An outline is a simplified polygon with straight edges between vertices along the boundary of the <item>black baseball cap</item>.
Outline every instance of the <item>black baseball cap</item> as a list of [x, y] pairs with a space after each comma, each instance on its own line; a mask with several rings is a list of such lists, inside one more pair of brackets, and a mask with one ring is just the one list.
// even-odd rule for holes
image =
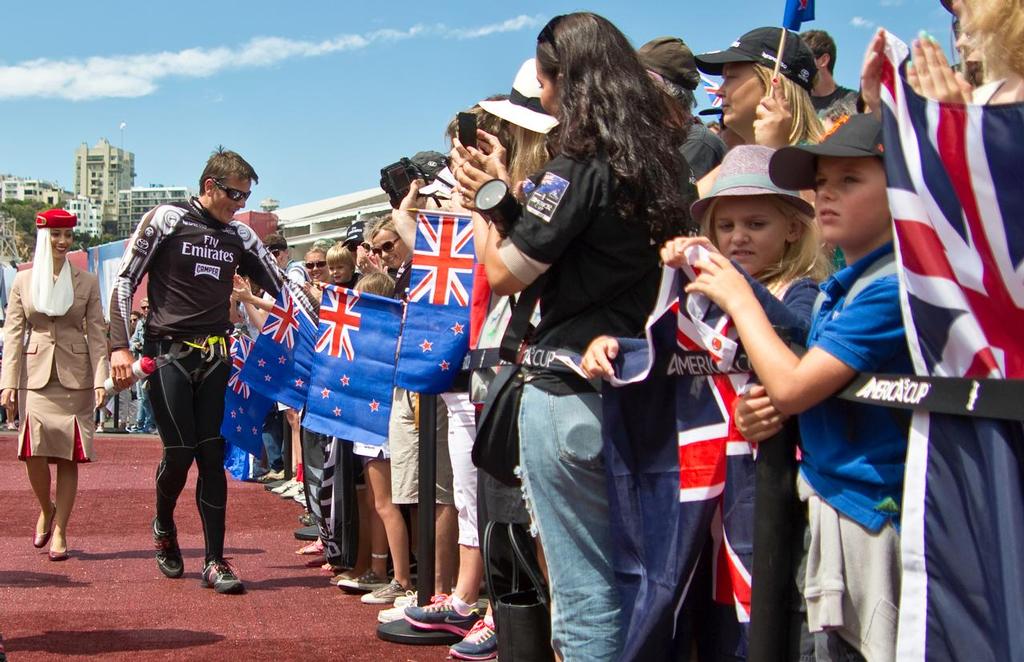
[[[697, 68], [708, 74], [721, 75], [724, 64], [736, 62], [750, 62], [774, 69], [782, 28], [762, 27], [750, 31], [734, 41], [728, 49], [705, 53], [695, 56]], [[817, 69], [813, 53], [795, 31], [787, 31], [780, 70], [782, 74], [809, 92], [812, 88]]]
[[343, 245], [347, 246], [350, 244], [361, 244], [364, 238], [365, 220], [357, 219], [350, 224], [343, 241]]
[[639, 59], [645, 68], [655, 72], [664, 78], [688, 90], [695, 90], [701, 81], [696, 66], [693, 53], [683, 40], [677, 37], [666, 36], [654, 39], [646, 43], [637, 51]]
[[791, 190], [814, 189], [817, 166], [817, 158], [821, 156], [854, 158], [867, 157], [882, 157], [884, 150], [881, 123], [871, 115], [859, 114], [840, 119], [821, 143], [814, 145], [806, 145], [786, 147], [779, 150], [772, 156], [769, 166], [769, 174], [772, 181], [778, 186]]
[[448, 159], [444, 154], [434, 151], [421, 151], [413, 155], [409, 160], [416, 165], [420, 172], [424, 177], [427, 183], [432, 182], [439, 172], [448, 166]]

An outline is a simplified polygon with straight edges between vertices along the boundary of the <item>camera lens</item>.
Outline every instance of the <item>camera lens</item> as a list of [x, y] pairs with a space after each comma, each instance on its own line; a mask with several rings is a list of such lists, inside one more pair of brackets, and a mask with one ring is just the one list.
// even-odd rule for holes
[[478, 210], [483, 211], [490, 211], [499, 205], [508, 193], [508, 186], [501, 179], [495, 179], [487, 182], [479, 188], [475, 197], [475, 203]]

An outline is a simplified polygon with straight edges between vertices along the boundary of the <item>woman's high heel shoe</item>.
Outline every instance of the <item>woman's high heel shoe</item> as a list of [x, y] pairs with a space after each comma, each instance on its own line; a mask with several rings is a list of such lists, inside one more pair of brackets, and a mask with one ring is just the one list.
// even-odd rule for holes
[[53, 562], [65, 561], [69, 558], [69, 554], [66, 548], [63, 552], [56, 552], [51, 549], [48, 554], [49, 554], [49, 560]]
[[42, 534], [37, 533], [34, 535], [33, 544], [35, 548], [42, 548], [48, 543], [52, 534], [55, 522], [56, 511], [56, 507], [55, 503], [51, 503], [51, 513], [50, 522], [46, 532]]

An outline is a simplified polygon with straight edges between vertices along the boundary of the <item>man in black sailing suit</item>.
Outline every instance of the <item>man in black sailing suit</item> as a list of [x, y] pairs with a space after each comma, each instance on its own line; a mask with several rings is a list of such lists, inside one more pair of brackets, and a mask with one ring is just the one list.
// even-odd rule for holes
[[[156, 515], [153, 527], [157, 566], [169, 578], [180, 578], [184, 571], [173, 514], [193, 460], [198, 466], [196, 497], [205, 540], [203, 584], [221, 593], [243, 593], [245, 588], [223, 556], [227, 491], [223, 462], [225, 440], [220, 434], [226, 384], [230, 373], [226, 336], [231, 328], [229, 305], [234, 273], [251, 277], [264, 289], [275, 296], [286, 281], [273, 256], [250, 228], [232, 219], [235, 213], [243, 208], [258, 177], [252, 167], [237, 153], [218, 148], [208, 161], [199, 182], [200, 195], [182, 203], [159, 205], [144, 216], [127, 244], [110, 304], [111, 372], [119, 389], [132, 382], [128, 322], [133, 294], [143, 275], [149, 273], [148, 295], [150, 306], [146, 321], [143, 355], [153, 357], [165, 355], [173, 359], [147, 379], [153, 410], [164, 451], [156, 476]], [[301, 305], [309, 305], [303, 293], [294, 292]]]

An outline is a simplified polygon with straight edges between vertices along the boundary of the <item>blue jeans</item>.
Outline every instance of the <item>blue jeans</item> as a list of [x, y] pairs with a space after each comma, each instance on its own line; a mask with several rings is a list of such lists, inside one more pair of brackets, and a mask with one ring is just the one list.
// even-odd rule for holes
[[267, 469], [273, 471], [280, 471], [284, 469], [282, 448], [283, 440], [283, 415], [274, 403], [265, 420], [262, 434], [263, 442], [267, 457]]
[[149, 391], [144, 382], [140, 382], [137, 387], [138, 403], [138, 408], [135, 425], [137, 429], [145, 431], [155, 427], [155, 421], [153, 413], [152, 405], [150, 401]]
[[607, 483], [602, 458], [601, 418], [601, 398], [599, 393], [552, 395], [527, 383], [524, 388], [520, 416], [520, 459], [528, 504], [539, 533], [548, 567], [552, 600], [552, 644], [564, 662], [615, 660], [620, 652], [622, 641], [621, 607], [613, 575]]

